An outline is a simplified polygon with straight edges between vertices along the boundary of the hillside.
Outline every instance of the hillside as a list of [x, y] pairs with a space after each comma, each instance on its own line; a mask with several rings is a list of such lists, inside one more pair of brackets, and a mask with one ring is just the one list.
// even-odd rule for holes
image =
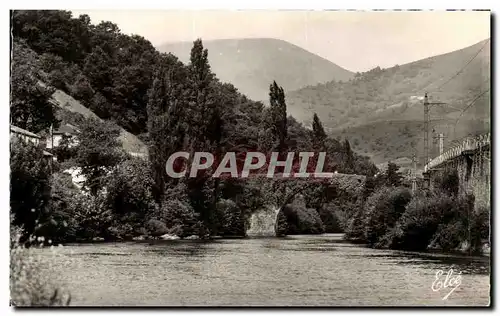
[[[489, 103], [489, 93], [478, 99], [471, 108], [460, 116], [462, 110], [478, 95], [489, 88], [490, 64], [490, 43], [486, 40], [472, 46], [446, 54], [432, 57], [411, 63], [386, 69], [375, 68], [365, 73], [357, 73], [354, 79], [342, 83], [334, 80], [327, 83], [307, 87], [288, 93], [287, 98], [288, 109], [291, 115], [309, 126], [312, 117], [311, 112], [316, 112], [331, 135], [350, 138], [354, 150], [370, 156], [377, 164], [392, 159], [410, 157], [417, 151], [417, 155], [421, 155], [423, 150], [423, 113], [422, 98], [425, 92], [429, 93], [429, 102], [443, 101], [448, 104], [433, 107], [431, 111], [431, 130], [445, 134], [445, 148], [454, 141], [470, 134], [480, 133], [489, 129], [490, 116]], [[433, 147], [433, 156], [438, 152]], [[458, 72], [466, 65], [462, 72]], [[460, 117], [459, 124], [455, 124]]]
[[[101, 120], [96, 114], [84, 106], [78, 101], [64, 92], [56, 89], [52, 97], [54, 102], [60, 109], [59, 114], [58, 112], [59, 119], [62, 119], [63, 123], [66, 123], [64, 117], [67, 117], [67, 115], [63, 117], [65, 111], [67, 111], [80, 114], [86, 118], [93, 118]], [[127, 152], [133, 155], [141, 155], [139, 156], [147, 155], [148, 152], [147, 147], [138, 137], [128, 132], [121, 127], [119, 127], [120, 131], [119, 139], [122, 144], [123, 149]]]
[[[64, 124], [69, 123], [78, 127], [78, 120], [82, 118], [92, 118], [104, 121], [90, 109], [77, 100], [60, 89], [55, 89], [51, 97], [53, 104], [57, 106], [56, 117]], [[50, 77], [46, 72], [42, 70], [42, 65], [41, 56], [25, 45], [14, 42], [13, 51], [14, 62], [18, 61], [19, 63], [24, 64], [32, 75], [37, 78], [38, 84], [47, 88], [47, 82], [50, 82]], [[125, 130], [124, 128], [117, 124], [120, 130], [120, 134], [119, 139], [124, 150], [129, 153], [138, 156], [147, 156], [148, 152], [147, 146], [136, 136]]]
[[[230, 82], [242, 93], [252, 99], [259, 101], [268, 101], [269, 86], [274, 80], [287, 91], [295, 90], [310, 85], [327, 82], [333, 79], [345, 81], [353, 77], [352, 73], [327, 60], [297, 46], [282, 40], [263, 38], [255, 39], [231, 39], [204, 41], [204, 47], [208, 49], [208, 57], [212, 69], [219, 79], [225, 82]], [[166, 43], [157, 48], [163, 52], [170, 52], [178, 57], [185, 63], [189, 60], [189, 54], [192, 46], [192, 42]]]

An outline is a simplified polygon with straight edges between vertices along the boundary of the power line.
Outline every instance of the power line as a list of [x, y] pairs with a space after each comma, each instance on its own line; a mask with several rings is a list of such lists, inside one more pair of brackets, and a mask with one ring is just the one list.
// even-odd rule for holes
[[485, 94], [490, 91], [490, 88], [488, 88], [488, 89], [484, 91], [475, 97], [461, 112], [459, 116], [458, 116], [454, 126], [454, 130], [453, 132], [455, 135], [456, 129], [456, 127], [458, 123], [460, 118], [465, 112], [466, 111], [481, 97]]
[[473, 105], [477, 99], [478, 99], [486, 93], [490, 91], [490, 88], [488, 88], [488, 89], [484, 91], [473, 99], [473, 101], [472, 101], [464, 108], [459, 116], [459, 118], [464, 114], [462, 113], [466, 113], [464, 112]]
[[[416, 94], [417, 94], [421, 92], [426, 89], [431, 91], [432, 92], [440, 89], [445, 85], [455, 78], [472, 62], [486, 46], [489, 43], [490, 39], [488, 39], [473, 57], [456, 73], [451, 77], [444, 83], [440, 85], [437, 89], [433, 90], [432, 89], [428, 89], [428, 86], [420, 89], [413, 93]], [[431, 87], [433, 84], [435, 83], [431, 83]]]
[[456, 73], [451, 77], [444, 83], [442, 84], [437, 88], [435, 89], [437, 90], [441, 89], [441, 88], [455, 78], [471, 63], [479, 54], [486, 46], [489, 43], [490, 39], [488, 39], [485, 43], [479, 50], [464, 66]]

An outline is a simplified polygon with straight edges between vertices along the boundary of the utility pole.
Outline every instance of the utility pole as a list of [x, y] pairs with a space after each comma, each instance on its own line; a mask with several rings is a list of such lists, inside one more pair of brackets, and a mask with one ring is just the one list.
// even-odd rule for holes
[[424, 158], [425, 156], [424, 167], [429, 161], [429, 120], [430, 122], [429, 110], [428, 95], [429, 94], [425, 93], [424, 102]]
[[[427, 164], [428, 164], [430, 160], [429, 147], [429, 135], [430, 113], [430, 106], [433, 105], [440, 105], [445, 104], [447, 103], [439, 102], [431, 102], [433, 103], [428, 102], [428, 95], [429, 94], [425, 93], [424, 100], [424, 155], [425, 159], [424, 164], [424, 169]], [[427, 187], [428, 189], [430, 186], [430, 179], [428, 174], [423, 176]]]
[[[430, 115], [430, 106], [435, 105], [442, 105], [447, 103], [441, 102], [428, 102], [428, 95], [429, 94], [425, 93], [424, 102], [424, 154], [425, 160], [424, 165], [428, 164], [430, 160], [429, 143], [429, 135]], [[442, 140], [441, 138], [440, 149], [440, 155], [442, 152]]]
[[412, 158], [413, 166], [412, 184], [412, 192], [415, 193], [417, 188], [416, 182], [416, 178], [417, 162], [416, 154], [414, 154]]
[[443, 141], [444, 137], [443, 133], [439, 133], [438, 137], [439, 145], [439, 155], [442, 155], [443, 153]]
[[437, 140], [438, 143], [439, 155], [443, 154], [444, 148], [443, 141], [445, 137], [443, 133], [439, 133], [438, 135], [433, 137], [433, 139]]
[[50, 126], [49, 135], [50, 133], [51, 143], [51, 149], [53, 150], [54, 145], [53, 130], [53, 124], [51, 124]]

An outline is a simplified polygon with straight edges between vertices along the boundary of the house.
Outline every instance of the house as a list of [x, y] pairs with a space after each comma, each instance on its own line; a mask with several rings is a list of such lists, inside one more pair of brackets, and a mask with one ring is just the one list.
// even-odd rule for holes
[[[29, 142], [35, 145], [36, 146], [40, 146], [40, 142], [42, 138], [40, 135], [30, 132], [24, 129], [18, 127], [11, 124], [10, 127], [10, 139], [11, 141], [15, 139], [20, 140], [23, 142]], [[44, 150], [43, 153], [44, 157], [49, 160], [50, 164], [52, 161], [55, 157], [50, 153]]]
[[66, 124], [61, 126], [56, 130], [55, 130], [47, 136], [46, 143], [46, 148], [54, 148], [60, 146], [63, 140], [66, 139], [69, 141], [68, 146], [73, 147], [78, 144], [78, 140], [76, 136], [80, 131], [74, 126], [70, 124]]
[[19, 139], [26, 142], [30, 142], [36, 146], [39, 146], [41, 138], [41, 136], [18, 127], [13, 125], [10, 125], [10, 139], [13, 140], [14, 138]]

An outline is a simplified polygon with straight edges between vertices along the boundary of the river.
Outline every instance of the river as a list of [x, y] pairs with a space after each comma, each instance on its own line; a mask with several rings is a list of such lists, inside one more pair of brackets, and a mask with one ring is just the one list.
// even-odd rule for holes
[[[69, 245], [57, 248], [55, 257], [49, 250], [40, 250], [44, 256], [50, 254], [59, 271], [58, 276], [68, 287], [72, 295], [72, 305], [95, 305], [130, 306], [134, 305], [177, 306], [321, 306], [466, 305], [484, 306], [489, 304], [490, 280], [489, 257], [477, 257], [371, 249], [343, 241], [341, 235], [311, 235], [280, 238], [254, 238], [205, 241], [150, 241]], [[461, 283], [446, 300], [441, 299], [451, 291], [450, 287], [433, 292], [432, 287], [437, 270], [443, 270], [445, 275], [452, 268], [454, 276], [461, 272]]]

